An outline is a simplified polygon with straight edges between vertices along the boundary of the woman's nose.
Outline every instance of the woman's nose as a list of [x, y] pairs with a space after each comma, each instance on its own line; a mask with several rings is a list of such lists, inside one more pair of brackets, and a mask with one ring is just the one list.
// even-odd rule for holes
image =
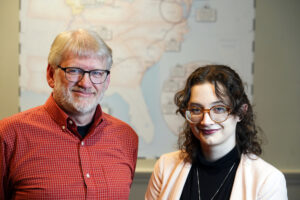
[[204, 112], [202, 119], [200, 122], [201, 125], [204, 125], [213, 124], [214, 122], [211, 118], [209, 114], [209, 112]]

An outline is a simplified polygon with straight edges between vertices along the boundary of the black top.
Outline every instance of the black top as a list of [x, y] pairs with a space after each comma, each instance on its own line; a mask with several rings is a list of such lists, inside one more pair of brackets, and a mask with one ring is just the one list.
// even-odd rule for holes
[[[229, 200], [237, 168], [239, 164], [240, 160], [240, 155], [236, 147], [223, 157], [216, 161], [212, 162], [207, 161], [204, 157], [201, 150], [198, 151], [197, 158], [193, 161], [191, 169], [189, 173], [186, 181], [181, 195], [180, 200], [195, 200], [199, 199], [198, 188], [197, 170], [198, 170], [200, 189], [200, 194], [201, 200], [211, 200], [211, 199], [220, 187], [219, 191], [213, 200]], [[224, 183], [224, 185], [220, 188], [221, 185], [228, 173], [229, 174]], [[229, 172], [233, 164], [234, 166], [230, 173]]]
[[78, 132], [82, 137], [83, 139], [88, 133], [89, 129], [92, 124], [92, 122], [84, 126], [77, 126], [77, 130]]

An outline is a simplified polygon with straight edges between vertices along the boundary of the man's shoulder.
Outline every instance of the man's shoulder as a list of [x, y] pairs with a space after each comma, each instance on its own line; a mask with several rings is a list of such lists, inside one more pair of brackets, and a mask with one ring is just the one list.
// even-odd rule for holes
[[1, 120], [0, 121], [0, 136], [2, 139], [6, 138], [6, 139], [10, 138], [10, 139], [14, 138], [17, 129], [18, 130], [24, 130], [27, 126], [29, 124], [33, 122], [33, 121], [37, 121], [37, 116], [41, 114], [43, 111], [42, 106], [38, 106], [25, 111], [20, 112], [11, 116], [4, 118]]
[[126, 127], [131, 128], [130, 125], [123, 121], [115, 117], [103, 112], [103, 114], [102, 112], [103, 118], [108, 124], [118, 126], [122, 126]]
[[1, 124], [6, 123], [10, 123], [21, 122], [25, 120], [30, 118], [34, 118], [37, 115], [42, 111], [44, 110], [43, 107], [44, 106], [36, 106], [38, 107], [31, 108], [27, 110], [20, 112], [4, 118], [1, 120], [0, 121]]
[[130, 125], [123, 121], [106, 113], [103, 112], [102, 115], [103, 115], [103, 119], [109, 127], [116, 130], [116, 131], [119, 130], [123, 132], [128, 132], [132, 134], [136, 134], [134, 130]]

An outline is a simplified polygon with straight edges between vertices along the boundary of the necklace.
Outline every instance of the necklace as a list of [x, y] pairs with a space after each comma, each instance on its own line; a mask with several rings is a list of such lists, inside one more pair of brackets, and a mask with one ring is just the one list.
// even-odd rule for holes
[[[217, 190], [210, 200], [213, 200], [218, 193], [219, 191], [222, 187], [227, 179], [229, 175], [233, 169], [233, 168], [235, 165], [235, 164], [234, 162], [226, 176], [225, 177]], [[201, 200], [200, 194], [200, 190], [199, 177], [198, 168], [197, 170], [197, 176], [198, 192], [199, 198], [197, 199]]]

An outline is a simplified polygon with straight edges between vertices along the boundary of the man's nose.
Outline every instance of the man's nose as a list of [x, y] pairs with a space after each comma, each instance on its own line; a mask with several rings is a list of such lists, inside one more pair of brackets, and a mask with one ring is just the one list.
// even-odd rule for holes
[[89, 73], [84, 73], [82, 78], [77, 84], [80, 86], [85, 87], [89, 87], [93, 84], [90, 79]]

